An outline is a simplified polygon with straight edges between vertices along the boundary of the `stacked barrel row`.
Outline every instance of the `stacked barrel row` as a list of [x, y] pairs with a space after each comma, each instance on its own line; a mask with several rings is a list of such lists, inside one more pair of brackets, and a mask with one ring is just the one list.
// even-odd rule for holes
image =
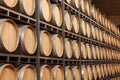
[[12, 52], [18, 54], [24, 54], [22, 53], [28, 54], [32, 54], [30, 55], [34, 54], [37, 48], [37, 43], [38, 45], [37, 41], [37, 37], [36, 32], [32, 26], [28, 25], [16, 25], [16, 24], [13, 20], [9, 19], [0, 19], [0, 22], [1, 26], [0, 24], [1, 32], [0, 30], [1, 35], [0, 38], [1, 36], [0, 43], [1, 47], [0, 48], [1, 52]]
[[[65, 51], [66, 59], [67, 58], [73, 58], [80, 59], [80, 57], [84, 59], [105, 59], [111, 60], [113, 59], [120, 60], [120, 56], [119, 51], [116, 51], [106, 47], [102, 47], [83, 42], [79, 42], [79, 41], [68, 38], [63, 39], [62, 36], [58, 34], [51, 34], [47, 31], [46, 30], [42, 30], [38, 33], [40, 33], [40, 40], [39, 38], [40, 44], [38, 44], [36, 32], [32, 26], [28, 25], [16, 25], [15, 22], [9, 19], [2, 19], [0, 20], [1, 28], [1, 43], [2, 47], [0, 49], [4, 52], [11, 52], [20, 54], [24, 53], [30, 55], [31, 55], [35, 54], [37, 47], [37, 45], [40, 45], [41, 55], [46, 56], [52, 56], [50, 55], [57, 57], [61, 57], [63, 56], [63, 52]], [[65, 44], [64, 43], [63, 45], [63, 40], [65, 41]], [[65, 50], [64, 49], [64, 45], [65, 45]], [[22, 27], [17, 27], [20, 26]]]
[[[79, 33], [79, 32], [85, 36], [90, 37], [91, 30], [90, 26], [92, 26], [92, 34], [93, 38], [97, 40], [102, 42], [103, 41], [108, 44], [114, 43], [113, 44], [113, 45], [118, 47], [118, 46], [120, 47], [118, 44], [119, 43], [118, 39], [117, 39], [112, 35], [111, 35], [102, 29], [100, 29], [93, 25], [91, 25], [83, 20], [84, 19], [80, 19], [78, 15], [74, 14], [69, 10], [64, 10], [64, 22], [61, 20], [63, 20], [62, 18], [63, 14], [62, 13], [62, 9], [60, 4], [50, 4], [52, 3], [48, 0], [41, 0], [39, 1], [40, 7], [39, 5], [40, 9], [40, 19], [47, 22], [51, 23], [56, 26], [59, 27], [61, 27], [63, 23], [66, 30], [76, 32], [74, 33]], [[105, 26], [105, 27], [117, 34], [120, 34], [119, 29], [109, 20], [98, 11], [95, 7], [90, 4], [91, 3], [85, 0], [65, 0], [68, 4], [76, 8], [76, 9], [80, 9], [85, 13], [90, 16], [94, 16], [92, 17], [97, 20], [97, 21]], [[35, 1], [33, 0], [24, 1], [24, 0], [21, 1], [17, 0], [12, 0], [14, 1], [10, 3], [10, 1], [5, 1], [1, 0], [2, 6], [3, 4], [11, 8], [15, 7], [15, 5], [16, 7], [18, 3], [19, 4], [21, 11], [22, 12], [23, 12], [29, 15], [30, 16], [32, 16], [35, 12]], [[29, 6], [30, 4], [32, 6]], [[47, 6], [44, 6], [45, 5]], [[29, 10], [28, 8], [29, 7]]]
[[65, 78], [65, 80], [96, 80], [100, 79], [104, 77], [110, 76], [116, 74], [118, 74], [120, 71], [119, 64], [100, 64], [98, 65], [90, 65], [74, 66], [66, 66], [65, 69], [65, 77], [64, 74], [64, 68], [62, 66], [58, 65], [52, 67], [48, 65], [45, 65], [41, 66], [40, 71], [41, 69], [41, 74], [40, 72], [41, 76], [40, 75], [41, 79], [42, 80], [46, 80], [44, 79], [51, 80], [64, 80], [64, 76]]
[[[64, 68], [62, 66], [58, 65], [53, 66], [45, 65], [41, 65], [40, 70], [40, 79], [43, 80], [64, 80], [65, 77], [65, 80], [91, 80], [95, 79], [93, 80], [101, 79], [101, 78], [109, 76], [120, 73], [120, 64], [100, 64], [98, 65], [90, 65], [74, 66], [66, 66], [65, 69], [65, 76], [64, 73]], [[25, 65], [20, 65], [17, 67], [12, 66], [14, 65], [8, 64], [1, 64], [0, 67], [1, 72], [0, 73], [0, 79], [3, 80], [12, 80], [10, 79], [15, 80], [37, 80], [37, 73], [35, 67], [29, 64]]]
[[35, 67], [29, 64], [25, 65], [23, 64], [19, 65], [16, 67], [11, 64], [2, 64], [1, 62], [0, 67], [0, 80], [37, 80], [37, 73]]
[[[84, 13], [89, 16], [90, 16], [98, 22], [104, 26], [109, 30], [110, 30], [115, 33], [115, 34], [120, 35], [119, 29], [108, 19], [104, 16], [106, 15], [101, 14], [101, 12], [97, 9], [96, 9], [94, 5], [91, 5], [90, 1], [84, 0], [65, 0], [67, 3], [77, 9], [79, 9]], [[52, 6], [49, 0], [40, 0], [39, 3], [40, 11], [39, 9], [40, 13], [40, 18], [43, 20], [50, 22], [52, 17], [55, 18], [51, 21], [59, 27], [61, 26], [62, 22], [62, 10], [59, 4], [52, 4]], [[23, 1], [18, 0], [14, 0], [10, 1], [6, 0], [1, 0], [0, 3], [2, 5], [14, 10], [14, 9], [20, 11], [20, 12], [29, 16], [31, 16], [35, 15], [36, 9], [35, 9], [36, 7], [36, 3], [38, 3], [34, 0], [21, 0]], [[73, 24], [74, 22], [73, 27], [75, 23], [76, 25], [74, 26], [79, 26], [77, 24], [79, 23], [75, 21], [78, 21], [77, 20], [76, 15], [73, 15], [73, 17], [70, 16], [70, 13], [68, 12], [66, 13], [65, 11], [65, 15], [68, 21], [67, 24], [70, 24], [71, 20], [71, 18], [75, 19], [74, 20], [74, 21], [72, 21], [71, 25], [66, 25], [67, 29], [69, 26], [69, 30], [71, 30], [72, 22]], [[76, 28], [76, 30], [80, 30], [78, 29]]]

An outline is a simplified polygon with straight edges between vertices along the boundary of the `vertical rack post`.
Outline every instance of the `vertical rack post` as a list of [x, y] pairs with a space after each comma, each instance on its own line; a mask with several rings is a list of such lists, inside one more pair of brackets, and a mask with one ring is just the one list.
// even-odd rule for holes
[[40, 37], [39, 31], [40, 31], [39, 19], [40, 21], [39, 16], [39, 7], [40, 3], [39, 5], [39, 0], [36, 0], [36, 12], [35, 17], [37, 21], [36, 26], [37, 37], [38, 43], [38, 47], [36, 53], [37, 63], [36, 67], [37, 71], [37, 80], [40, 80], [40, 58], [39, 60], [40, 52], [40, 48], [39, 41], [40, 43], [39, 38], [40, 40], [39, 36]]
[[63, 13], [62, 20], [63, 21], [62, 28], [62, 34], [64, 47], [63, 56], [63, 63], [64, 75], [64, 80], [66, 79], [65, 76], [65, 31], [64, 18], [64, 0], [60, 0], [63, 2], [61, 2], [62, 8], [62, 15]]

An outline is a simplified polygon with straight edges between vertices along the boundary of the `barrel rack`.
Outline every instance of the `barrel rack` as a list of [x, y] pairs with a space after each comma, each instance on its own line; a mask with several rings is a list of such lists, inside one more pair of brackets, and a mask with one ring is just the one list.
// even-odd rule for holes
[[[116, 47], [117, 46], [112, 46], [105, 43], [94, 40], [91, 37], [89, 38], [86, 37], [81, 35], [80, 31], [79, 34], [76, 34], [72, 32], [66, 31], [63, 24], [61, 29], [55, 26], [50, 23], [44, 22], [46, 21], [41, 21], [39, 18], [39, 0], [36, 0], [36, 7], [35, 18], [30, 17], [15, 11], [5, 7], [1, 5], [0, 6], [0, 18], [8, 18], [13, 19], [16, 23], [23, 24], [27, 24], [31, 25], [36, 29], [38, 40], [39, 41], [39, 30], [44, 29], [44, 30], [48, 30], [49, 32], [54, 33], [60, 34], [63, 38], [64, 39], [66, 37], [70, 38], [74, 40], [76, 40], [80, 42], [82, 41], [83, 42], [90, 43], [90, 45], [95, 44], [93, 45], [103, 46], [116, 50], [120, 52], [120, 48]], [[27, 55], [20, 55], [9, 53], [0, 53], [0, 63], [13, 63], [11, 64], [19, 63], [28, 64], [32, 64], [36, 67], [38, 76], [38, 80], [40, 80], [40, 65], [44, 64], [55, 65], [59, 64], [60, 65], [64, 67], [67, 65], [72, 65], [70, 66], [77, 65], [75, 66], [86, 65], [105, 64], [108, 63], [112, 64], [116, 63], [120, 64], [120, 61], [116, 60], [111, 60], [113, 61], [107, 60], [85, 60], [81, 59], [81, 58], [77, 60], [73, 58], [74, 59], [68, 59], [65, 57], [65, 53], [61, 58], [51, 57], [53, 56], [48, 57], [42, 56], [40, 54], [40, 47], [38, 44], [38, 48], [35, 55], [31, 56]], [[114, 36], [120, 40], [120, 36], [119, 36], [114, 33], [110, 31], [102, 25], [90, 17], [85, 14], [79, 9], [79, 10], [73, 7], [68, 4], [63, 0], [51, 0], [51, 3], [55, 3], [60, 4], [62, 8], [62, 12], [64, 12], [65, 9], [69, 10], [72, 14], [76, 14], [80, 17], [78, 18], [82, 18], [89, 23], [96, 26], [101, 29]], [[110, 76], [99, 79], [97, 80], [103, 80], [108, 79], [108, 80], [116, 77], [120, 77], [120, 74], [117, 74]], [[64, 14], [63, 17], [64, 19]], [[39, 42], [37, 43], [39, 44]]]

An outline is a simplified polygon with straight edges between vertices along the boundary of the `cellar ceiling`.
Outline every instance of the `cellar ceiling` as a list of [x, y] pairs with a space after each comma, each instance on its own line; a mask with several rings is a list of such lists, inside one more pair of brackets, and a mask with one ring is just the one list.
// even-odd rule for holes
[[113, 21], [116, 25], [117, 26], [119, 26], [120, 24], [120, 0], [92, 0], [92, 4], [94, 4], [97, 9], [98, 7], [100, 11]]

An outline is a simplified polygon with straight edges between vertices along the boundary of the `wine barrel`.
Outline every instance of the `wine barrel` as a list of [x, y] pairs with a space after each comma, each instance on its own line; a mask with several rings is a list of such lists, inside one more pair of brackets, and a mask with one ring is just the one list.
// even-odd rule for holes
[[0, 25], [1, 23], [0, 27], [0, 31], [1, 29], [0, 34], [1, 34], [0, 37], [0, 46], [1, 44], [0, 49], [0, 50], [4, 52], [14, 52], [18, 46], [19, 40], [18, 32], [16, 24], [14, 23], [15, 22], [9, 19], [0, 19]]
[[107, 66], [108, 65], [104, 64], [104, 68], [105, 76], [108, 76], [108, 71]]
[[10, 8], [12, 8], [16, 7], [17, 3], [18, 5], [18, 0], [0, 0], [0, 4], [6, 6]]
[[53, 36], [52, 34], [52, 39], [53, 51], [53, 55], [57, 57], [62, 57], [63, 56], [63, 52], [64, 48], [63, 49], [64, 45], [63, 47], [63, 41], [62, 37], [58, 34], [54, 34]]
[[35, 68], [33, 68], [35, 67], [29, 64], [26, 65], [22, 66], [21, 66], [17, 68], [18, 74], [18, 76], [19, 80], [37, 80], [37, 73]]
[[102, 25], [105, 26], [105, 17], [106, 16], [102, 15]]
[[114, 55], [113, 50], [111, 50], [112, 60], [114, 60]]
[[87, 51], [88, 59], [92, 59], [92, 54], [90, 44], [86, 44]]
[[87, 68], [88, 76], [89, 80], [93, 80], [93, 74], [92, 69], [90, 65], [88, 65]]
[[86, 23], [82, 18], [80, 21], [80, 26], [81, 34], [85, 36], [86, 36], [87, 33], [86, 28]]
[[74, 80], [74, 79], [71, 67], [70, 66], [66, 66], [65, 69], [65, 80]]
[[96, 39], [96, 35], [95, 26], [93, 25], [91, 25], [91, 30], [92, 28], [91, 34], [92, 32], [92, 38], [95, 39]]
[[99, 46], [96, 46], [96, 49], [97, 59], [100, 60], [100, 53]]
[[79, 67], [78, 66], [74, 66], [72, 69], [73, 74], [74, 78], [74, 80], [81, 80], [81, 76]]
[[87, 37], [90, 38], [91, 34], [90, 26], [88, 22], [86, 25], [87, 31]]
[[116, 64], [117, 72], [118, 74], [119, 72], [119, 64]]
[[106, 48], [106, 52], [105, 50], [107, 56], [107, 60], [109, 60], [109, 57], [108, 48]]
[[84, 12], [85, 14], [85, 0], [80, 0], [80, 7], [83, 13]]
[[92, 47], [92, 54], [93, 52], [92, 56], [93, 54], [93, 59], [96, 60], [97, 59], [96, 50], [95, 46], [93, 44]]
[[[117, 74], [117, 64], [113, 64], [114, 70], [115, 71], [114, 74]], [[113, 71], [112, 74], [113, 76]]]
[[99, 11], [99, 21], [101, 25], [102, 23], [102, 15]]
[[111, 68], [110, 64], [107, 64], [108, 74], [111, 75]]
[[105, 26], [107, 29], [108, 25], [107, 26], [108, 21], [107, 18], [105, 16]]
[[72, 43], [73, 52], [73, 56], [77, 59], [81, 58], [80, 57], [80, 52], [79, 43], [75, 40], [73, 40]]
[[107, 38], [107, 37], [105, 32], [103, 32], [103, 39], [106, 44], [107, 40], [106, 42]]
[[113, 67], [111, 63], [110, 65], [111, 75], [115, 74], [113, 72]]
[[99, 10], [97, 9], [96, 8], [95, 14], [95, 18], [97, 22], [100, 22], [99, 14]]
[[93, 79], [96, 80], [97, 80], [98, 76], [97, 77], [97, 72], [96, 65], [93, 65], [92, 67], [93, 75]]
[[40, 0], [39, 3], [40, 7], [39, 5], [40, 9], [39, 7], [40, 11], [40, 15], [39, 13], [40, 16], [40, 19], [47, 22], [50, 22], [52, 18], [52, 6], [50, 2], [50, 0]]
[[111, 35], [108, 35], [108, 44], [111, 44]]
[[113, 70], [113, 74], [115, 74], [115, 68], [114, 63], [112, 66]]
[[50, 55], [52, 51], [52, 43], [51, 36], [49, 32], [45, 30], [41, 30], [43, 31], [40, 31], [40, 49], [41, 47], [40, 51], [41, 49], [41, 54], [44, 56], [50, 56]]
[[17, 48], [17, 52], [21, 54], [22, 53], [24, 53], [28, 55], [32, 55], [35, 54], [37, 47], [37, 42], [38, 44], [37, 40], [37, 36], [35, 31], [33, 27], [29, 25], [24, 25], [20, 27], [19, 28], [19, 39], [20, 37], [19, 47]]
[[103, 41], [103, 37], [102, 32], [104, 31], [99, 30], [99, 38], [102, 43]]
[[29, 16], [33, 16], [33, 15], [35, 12], [35, 4], [36, 4], [35, 0], [21, 0], [19, 1], [20, 5], [20, 8], [21, 12]]
[[52, 20], [53, 24], [59, 27], [61, 27], [62, 23], [62, 10], [59, 4], [52, 4], [52, 11], [53, 9], [52, 14]]
[[95, 12], [95, 8], [92, 4], [91, 7], [91, 16], [94, 20], [96, 16], [95, 17], [96, 10]]
[[10, 64], [4, 64], [0, 66], [0, 80], [18, 80], [18, 77], [15, 69], [14, 66], [13, 66]]
[[79, 33], [79, 29], [80, 25], [79, 24], [79, 20], [77, 16], [76, 15], [72, 15], [72, 24], [73, 30], [75, 33]]
[[87, 69], [85, 65], [81, 66], [81, 76], [82, 80], [88, 80], [89, 79], [89, 75], [87, 71]]
[[99, 50], [100, 54], [100, 59], [103, 60], [104, 58], [103, 54], [103, 50], [102, 47], [99, 47], [100, 52]]
[[105, 60], [107, 59], [106, 50], [106, 48], [103, 48], [103, 56]]
[[99, 28], [95, 27], [95, 30], [96, 38], [99, 42], [100, 35], [99, 34]]
[[72, 0], [65, 0], [67, 3], [71, 5], [72, 4]]
[[79, 9], [80, 5], [80, 0], [72, 0], [72, 4], [75, 8]]
[[100, 66], [98, 65], [96, 65], [97, 75], [98, 73], [98, 78], [101, 78], [102, 77], [101, 70]]
[[53, 77], [52, 70], [50, 66], [48, 65], [43, 65], [42, 67], [41, 65], [40, 72], [40, 80], [54, 80]]
[[85, 7], [85, 12], [89, 17], [90, 15], [90, 5], [88, 1], [85, 1], [85, 5], [84, 3]]
[[85, 43], [81, 42], [81, 54], [83, 59], [87, 59], [88, 55], [87, 56], [87, 51]]
[[52, 70], [53, 74], [53, 76], [54, 80], [64, 80], [64, 73], [63, 68], [59, 65], [55, 65], [57, 66], [54, 66]]
[[73, 49], [72, 48], [72, 43], [70, 39], [69, 38], [65, 38], [65, 53], [67, 58], [72, 58]]
[[64, 20], [65, 28], [69, 31], [73, 30], [72, 29], [72, 20], [71, 13], [68, 11], [64, 11]]
[[102, 77], [105, 77], [104, 66], [102, 65], [100, 66], [101, 70], [101, 73]]

